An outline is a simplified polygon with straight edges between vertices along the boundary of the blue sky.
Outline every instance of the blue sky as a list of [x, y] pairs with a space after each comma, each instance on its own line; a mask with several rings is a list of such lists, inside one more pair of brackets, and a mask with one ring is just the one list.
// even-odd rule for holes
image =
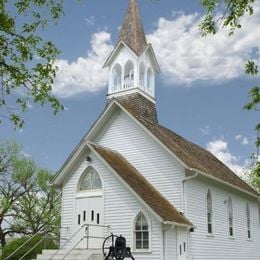
[[[260, 4], [255, 7], [255, 16], [243, 19], [243, 28], [232, 37], [228, 37], [225, 30], [213, 37], [201, 38], [197, 29], [201, 18], [202, 10], [198, 1], [185, 0], [181, 1], [163, 0], [159, 1], [139, 0], [139, 7], [148, 40], [153, 44], [162, 72], [156, 78], [156, 90], [157, 106], [160, 122], [186, 138], [208, 149], [234, 170], [240, 172], [246, 166], [247, 160], [251, 153], [255, 151], [254, 143], [255, 137], [254, 127], [259, 118], [259, 113], [243, 111], [243, 107], [247, 100], [247, 94], [249, 90], [258, 80], [244, 76], [243, 65], [248, 58], [252, 57], [259, 60], [260, 36]], [[127, 0], [97, 0], [93, 1], [65, 1], [65, 15], [56, 26], [52, 26], [44, 32], [44, 38], [53, 40], [62, 52], [57, 63], [60, 69], [54, 89], [54, 93], [60, 98], [66, 109], [54, 117], [48, 107], [43, 108], [33, 104], [25, 116], [25, 125], [22, 130], [14, 131], [11, 125], [6, 122], [0, 126], [2, 140], [15, 140], [23, 145], [23, 152], [34, 159], [41, 166], [56, 171], [60, 168], [64, 161], [104, 108], [108, 83], [107, 71], [101, 69], [105, 59], [115, 44], [128, 2]]]

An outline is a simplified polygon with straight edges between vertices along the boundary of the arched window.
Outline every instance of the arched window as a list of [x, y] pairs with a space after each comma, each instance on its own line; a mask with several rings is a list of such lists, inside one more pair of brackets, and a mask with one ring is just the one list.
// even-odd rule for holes
[[85, 191], [98, 190], [102, 189], [102, 183], [98, 173], [97, 172], [94, 168], [90, 167], [83, 173], [83, 175], [81, 179], [79, 187], [79, 191]]
[[212, 224], [213, 212], [212, 201], [212, 197], [211, 192], [212, 191], [208, 190], [207, 195], [207, 230], [209, 234], [212, 234], [213, 233]]
[[247, 223], [247, 235], [250, 240], [251, 237], [251, 227], [250, 212], [250, 208], [248, 202], [246, 208]]
[[233, 208], [232, 201], [231, 197], [229, 197], [228, 202], [228, 215], [229, 231], [229, 236], [233, 236]]
[[112, 92], [115, 92], [120, 90], [121, 88], [122, 73], [122, 69], [120, 65], [118, 64], [116, 64], [113, 69], [113, 74], [112, 72], [113, 77], [113, 81]]
[[134, 66], [133, 62], [129, 60], [129, 61], [126, 62], [124, 70], [124, 89], [128, 89], [129, 88], [134, 87]]
[[153, 73], [151, 69], [152, 68], [148, 68], [147, 73], [147, 90], [150, 95], [153, 95], [153, 91], [154, 85], [153, 87], [154, 83], [154, 78]]
[[137, 215], [134, 225], [134, 238], [135, 244], [134, 246], [136, 250], [148, 250], [149, 248], [149, 225], [148, 220], [145, 215], [141, 212]]
[[139, 68], [139, 81], [140, 79], [139, 85], [141, 89], [144, 89], [145, 83], [145, 67], [143, 62], [141, 62]]

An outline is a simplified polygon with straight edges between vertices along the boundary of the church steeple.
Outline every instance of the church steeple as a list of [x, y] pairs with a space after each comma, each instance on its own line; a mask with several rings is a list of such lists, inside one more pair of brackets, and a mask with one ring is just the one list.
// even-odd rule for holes
[[119, 40], [123, 41], [126, 44], [139, 56], [144, 50], [147, 46], [147, 44], [145, 35], [141, 19], [139, 13], [138, 6], [136, 0], [130, 0], [127, 11], [125, 17], [125, 19], [120, 31]]
[[110, 75], [108, 90], [108, 99], [113, 97], [124, 96], [133, 93], [138, 93], [155, 103], [155, 76], [156, 72], [159, 72], [159, 67], [151, 44], [147, 44], [145, 35], [136, 0], [129, 0], [129, 4], [125, 16], [123, 24], [120, 30], [119, 39], [114, 49], [106, 61], [103, 67], [109, 67]]

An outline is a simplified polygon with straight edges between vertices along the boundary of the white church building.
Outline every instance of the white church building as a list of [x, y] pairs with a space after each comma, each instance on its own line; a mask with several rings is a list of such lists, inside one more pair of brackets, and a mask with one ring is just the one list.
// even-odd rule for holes
[[[61, 248], [82, 250], [101, 249], [104, 238], [111, 233], [124, 236], [136, 260], [182, 260], [186, 259], [207, 260], [260, 260], [260, 225], [259, 194], [208, 151], [185, 139], [159, 123], [156, 110], [155, 77], [160, 70], [152, 45], [147, 43], [136, 1], [130, 0], [118, 41], [113, 51], [104, 63], [110, 72], [108, 87], [107, 102], [103, 111], [71, 154], [55, 177], [54, 184], [62, 190], [61, 236]], [[88, 259], [83, 257], [78, 259]]]

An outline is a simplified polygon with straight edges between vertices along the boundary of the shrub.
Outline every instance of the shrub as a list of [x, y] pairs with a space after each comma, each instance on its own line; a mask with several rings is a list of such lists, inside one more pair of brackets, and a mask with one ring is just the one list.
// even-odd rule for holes
[[[20, 258], [26, 253], [30, 250], [32, 249], [32, 251], [22, 259], [25, 260], [30, 260], [36, 258], [36, 255], [41, 253], [43, 249], [57, 249], [57, 245], [55, 243], [53, 239], [48, 238], [43, 241], [33, 249], [32, 248], [39, 242], [44, 238], [40, 235], [37, 235], [32, 239], [19, 250], [14, 255], [7, 259], [12, 260], [16, 260]], [[31, 238], [29, 237], [21, 237], [23, 238], [19, 238], [15, 239], [9, 243], [3, 248], [2, 255], [2, 259], [6, 258], [27, 241]]]

